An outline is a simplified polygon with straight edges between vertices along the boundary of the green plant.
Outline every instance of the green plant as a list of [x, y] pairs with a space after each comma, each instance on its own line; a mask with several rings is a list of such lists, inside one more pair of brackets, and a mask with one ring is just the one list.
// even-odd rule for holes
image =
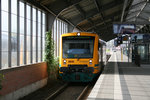
[[4, 76], [1, 72], [0, 75], [0, 91], [2, 88], [2, 81], [4, 78]]
[[52, 38], [52, 33], [53, 32], [49, 31], [47, 32], [46, 33], [45, 48], [45, 61], [47, 62], [47, 66], [48, 78], [53, 77], [55, 77], [56, 76], [54, 72], [56, 72], [58, 64], [58, 62], [54, 56], [54, 42]]

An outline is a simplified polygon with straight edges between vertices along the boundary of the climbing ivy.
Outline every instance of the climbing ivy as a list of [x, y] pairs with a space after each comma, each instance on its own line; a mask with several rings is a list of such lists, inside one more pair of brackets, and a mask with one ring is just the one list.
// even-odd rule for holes
[[55, 72], [57, 68], [57, 64], [58, 66], [57, 61], [54, 56], [54, 40], [53, 42], [52, 34], [51, 30], [47, 32], [46, 33], [45, 48], [45, 60], [47, 63], [47, 67], [48, 77], [49, 79], [52, 75], [51, 76], [51, 72]]

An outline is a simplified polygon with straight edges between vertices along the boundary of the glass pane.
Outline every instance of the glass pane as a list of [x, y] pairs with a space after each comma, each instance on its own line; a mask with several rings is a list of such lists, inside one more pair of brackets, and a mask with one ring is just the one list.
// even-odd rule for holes
[[8, 33], [6, 32], [2, 32], [2, 51], [8, 51]]
[[13, 0], [11, 3], [11, 13], [16, 14], [17, 14], [17, 0]]
[[31, 21], [27, 19], [27, 35], [31, 35]]
[[36, 61], [36, 53], [37, 52], [33, 51], [33, 63], [37, 62]]
[[41, 23], [38, 23], [38, 36], [41, 36]]
[[1, 0], [1, 2], [2, 10], [7, 11], [8, 11], [8, 0]]
[[41, 50], [41, 37], [38, 37], [38, 50]]
[[44, 38], [45, 36], [45, 25], [42, 25], [42, 32]]
[[38, 10], [38, 22], [41, 23], [41, 11]]
[[8, 52], [2, 52], [2, 69], [4, 69], [8, 68]]
[[24, 35], [20, 35], [20, 50], [21, 52], [24, 51]]
[[17, 49], [17, 34], [16, 33], [12, 33], [11, 36], [11, 51], [15, 51], [16, 53]]
[[41, 39], [43, 40], [42, 44], [43, 42], [43, 47], [42, 47], [44, 51], [45, 49], [45, 38]]
[[11, 32], [17, 33], [17, 16], [15, 15], [11, 14]]
[[59, 34], [62, 34], [62, 21], [60, 21], [59, 25], [60, 23], [59, 27], [59, 31], [60, 29]]
[[12, 53], [11, 58], [12, 56], [11, 61], [12, 66], [17, 66], [17, 52], [12, 52], [11, 55]]
[[27, 50], [28, 52], [32, 50], [31, 49], [30, 47], [31, 45], [31, 41], [30, 43], [31, 37], [29, 36], [27, 36]]
[[27, 64], [30, 64], [31, 54], [30, 56], [31, 52], [25, 52], [27, 53], [26, 56], [27, 60], [26, 58]]
[[24, 18], [20, 17], [20, 34], [24, 34]]
[[2, 25], [2, 31], [7, 31], [8, 33], [8, 13], [3, 11], [2, 12], [2, 22], [1, 27]]
[[32, 42], [33, 42], [33, 46], [31, 47], [33, 47], [33, 51], [36, 51], [36, 37], [31, 38], [33, 39]]
[[41, 62], [41, 51], [38, 51], [38, 62]]
[[23, 65], [24, 63], [24, 52], [20, 52], [20, 65]]
[[33, 24], [32, 28], [33, 27], [32, 31], [33, 29], [33, 36], [36, 36], [36, 22], [34, 20], [32, 26]]
[[20, 1], [19, 4], [20, 2], [20, 16], [24, 17], [24, 3]]
[[43, 51], [42, 54], [43, 58], [42, 56], [42, 61], [44, 61], [45, 57], [45, 51]]
[[28, 4], [27, 7], [27, 19], [31, 19], [31, 8]]
[[45, 26], [45, 15], [46, 14], [42, 13], [42, 21]]
[[35, 21], [36, 21], [36, 9], [34, 8], [32, 8], [32, 20]]

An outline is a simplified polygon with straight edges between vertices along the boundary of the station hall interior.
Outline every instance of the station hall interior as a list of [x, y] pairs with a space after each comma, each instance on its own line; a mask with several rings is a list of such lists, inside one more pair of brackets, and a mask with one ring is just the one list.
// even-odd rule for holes
[[[54, 46], [53, 49], [54, 58], [57, 60], [60, 56], [61, 35], [68, 33], [80, 33], [84, 32], [89, 33], [95, 33], [99, 36], [100, 40], [106, 43], [106, 54], [109, 58], [105, 66], [103, 71], [93, 86], [93, 88], [89, 94], [86, 99], [91, 100], [103, 100], [101, 99], [114, 100], [118, 99], [127, 100], [150, 100], [150, 86], [148, 86], [150, 83], [150, 37], [150, 0], [0, 0], [0, 100], [28, 100], [29, 98], [21, 99], [46, 86], [48, 83], [48, 70], [45, 54], [46, 49], [45, 46], [47, 37], [46, 33], [50, 33], [52, 37]], [[130, 87], [135, 88], [127, 84], [130, 84], [130, 80], [135, 79], [132, 84], [138, 82], [137, 90], [130, 90]], [[108, 83], [111, 79], [114, 83], [112, 87], [108, 84], [107, 86], [111, 88], [103, 92], [103, 85]], [[142, 86], [144, 87], [140, 89], [139, 94], [134, 93]], [[54, 71], [50, 73], [52, 74], [58, 73]], [[125, 90], [123, 90], [122, 86], [126, 86]], [[57, 80], [59, 76], [56, 75], [55, 77]], [[126, 26], [127, 27], [125, 31], [123, 30]], [[118, 28], [124, 27], [122, 30]], [[142, 83], [142, 79], [144, 79], [144, 83]], [[114, 91], [112, 92], [106, 92], [108, 91]], [[119, 93], [119, 96], [116, 94]], [[129, 28], [134, 27], [131, 29]]]

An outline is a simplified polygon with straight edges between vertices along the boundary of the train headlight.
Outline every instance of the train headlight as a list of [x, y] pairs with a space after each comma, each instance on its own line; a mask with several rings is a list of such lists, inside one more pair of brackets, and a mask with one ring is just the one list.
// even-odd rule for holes
[[89, 64], [92, 64], [92, 60], [89, 60]]
[[66, 64], [66, 60], [64, 60], [63, 63]]
[[77, 33], [77, 36], [80, 36], [80, 33]]

